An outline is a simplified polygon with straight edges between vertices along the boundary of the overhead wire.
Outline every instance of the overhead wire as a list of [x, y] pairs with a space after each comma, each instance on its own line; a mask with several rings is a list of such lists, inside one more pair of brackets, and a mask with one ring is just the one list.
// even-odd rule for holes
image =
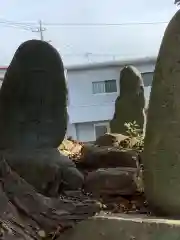
[[[158, 22], [134, 22], [114, 23], [70, 23], [50, 22], [43, 22], [44, 27], [45, 26], [54, 27], [62, 27], [66, 26], [79, 27], [84, 26], [101, 27], [108, 26], [106, 27], [113, 26], [129, 26], [148, 25], [154, 25], [165, 24], [169, 23], [165, 21], [160, 21]], [[2, 18], [0, 18], [0, 25], [4, 27], [9, 27], [21, 29], [34, 32], [38, 30], [39, 26], [38, 22], [22, 22], [9, 20]], [[81, 56], [89, 58], [88, 57], [112, 57], [114, 58], [118, 56], [122, 56], [122, 54], [112, 53], [94, 53], [88, 52], [90, 53], [85, 53], [63, 54], [63, 56], [68, 57], [81, 57]]]
[[[70, 26], [74, 27], [85, 26], [90, 26], [94, 27], [103, 26], [122, 26], [145, 25], [156, 25], [169, 23], [166, 21], [157, 21], [155, 22], [131, 22], [113, 23], [80, 23], [76, 22], [78, 23], [67, 22], [63, 23], [57, 22], [43, 22], [43, 25], [50, 26]], [[13, 24], [21, 26], [27, 26], [31, 27], [38, 26], [38, 23], [34, 22], [22, 22], [12, 21], [0, 18], [0, 24], [3, 23], [9, 24]]]

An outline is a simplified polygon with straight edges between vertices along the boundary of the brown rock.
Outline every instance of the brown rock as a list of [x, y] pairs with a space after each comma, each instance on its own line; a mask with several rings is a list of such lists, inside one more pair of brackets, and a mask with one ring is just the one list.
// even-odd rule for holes
[[128, 147], [132, 147], [137, 143], [137, 139], [135, 138], [131, 138], [128, 136], [122, 134], [114, 133], [107, 133], [102, 136], [101, 136], [96, 140], [95, 145], [100, 146], [107, 146], [118, 147], [122, 147], [126, 148]]
[[139, 158], [138, 154], [134, 151], [130, 150], [122, 150], [112, 147], [100, 147], [93, 145], [88, 144], [90, 145], [84, 145], [82, 148], [81, 155], [81, 160], [78, 164], [79, 167], [85, 168], [90, 170], [91, 169], [105, 168], [124, 167], [131, 167], [136, 168], [138, 163], [138, 158]]
[[119, 195], [131, 195], [135, 193], [137, 189], [136, 184], [134, 180], [136, 175], [137, 170], [133, 168], [110, 168], [108, 169], [99, 169], [88, 174], [85, 180], [85, 190], [90, 193], [91, 193], [95, 196], [110, 195], [118, 194]]
[[111, 133], [107, 133], [103, 135], [96, 139], [95, 145], [102, 146], [112, 146], [116, 147], [120, 146], [121, 142], [129, 138], [129, 137], [122, 134]]

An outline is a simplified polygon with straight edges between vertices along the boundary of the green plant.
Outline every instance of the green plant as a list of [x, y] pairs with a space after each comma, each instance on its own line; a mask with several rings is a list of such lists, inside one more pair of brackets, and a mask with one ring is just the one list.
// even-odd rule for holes
[[132, 121], [134, 122], [125, 123], [124, 125], [126, 128], [127, 129], [126, 132], [131, 139], [133, 138], [133, 139], [135, 138], [137, 142], [136, 143], [133, 147], [135, 149], [139, 151], [142, 151], [144, 147], [144, 137], [142, 131], [139, 126], [136, 122], [137, 121]]

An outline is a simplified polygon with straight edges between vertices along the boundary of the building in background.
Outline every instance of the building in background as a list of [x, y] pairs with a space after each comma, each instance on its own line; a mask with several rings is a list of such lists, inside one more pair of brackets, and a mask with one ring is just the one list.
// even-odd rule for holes
[[[115, 101], [119, 93], [119, 78], [121, 69], [126, 65], [132, 65], [138, 68], [138, 69], [143, 75], [145, 90], [145, 96], [148, 102], [151, 87], [156, 58], [143, 58], [139, 59], [135, 59], [122, 61], [116, 61], [100, 63], [93, 63], [84, 65], [70, 66], [66, 67], [65, 73], [68, 90], [68, 111], [69, 119], [67, 132], [67, 136], [70, 136], [74, 139], [85, 142], [94, 141], [98, 137], [109, 131], [109, 123], [112, 118], [114, 113]], [[0, 67], [0, 86], [1, 86], [7, 67]]]
[[74, 66], [67, 67], [69, 98], [68, 113], [69, 111], [69, 123], [67, 135], [84, 142], [93, 141], [99, 136], [104, 134], [105, 132], [109, 131], [109, 123], [113, 116], [114, 112], [115, 105], [115, 101], [119, 93], [119, 84], [120, 72], [122, 68], [126, 65], [132, 65], [138, 68], [138, 70], [142, 73], [144, 81], [145, 89], [145, 96], [148, 102], [151, 87], [156, 58], [142, 58], [140, 59], [134, 59], [126, 61], [118, 61], [99, 63], [86, 65]]

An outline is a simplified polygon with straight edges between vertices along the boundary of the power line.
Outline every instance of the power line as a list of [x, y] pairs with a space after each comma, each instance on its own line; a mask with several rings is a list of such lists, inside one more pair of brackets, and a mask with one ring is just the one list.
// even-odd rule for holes
[[31, 26], [29, 25], [14, 23], [16, 22], [1, 20], [0, 18], [0, 25], [4, 26], [5, 27], [19, 28], [22, 29], [27, 30], [31, 30]]
[[0, 23], [8, 24], [12, 25], [10, 24], [16, 25], [22, 27], [20, 26], [32, 27], [32, 25], [33, 24], [20, 22], [12, 21], [0, 18]]
[[4, 19], [0, 19], [0, 24], [5, 27], [8, 27], [17, 28], [29, 31], [40, 33], [40, 39], [43, 40], [44, 40], [43, 32], [47, 29], [42, 26], [42, 22], [43, 21], [39, 20], [38, 25], [36, 22], [37, 27], [34, 27], [36, 26], [31, 24], [25, 23], [15, 22]]
[[76, 26], [74, 27], [83, 26], [131, 26], [136, 25], [134, 26], [139, 25], [156, 25], [169, 23], [164, 21], [162, 22], [132, 22], [116, 23], [50, 23], [44, 22], [44, 25], [49, 26]]
[[[165, 21], [160, 21], [158, 22], [133, 22], [115, 23], [70, 23], [50, 22], [43, 22], [43, 25], [46, 26], [66, 26], [79, 27], [88, 26], [93, 27], [93, 26], [97, 27], [109, 26], [128, 26], [145, 25], [153, 25], [166, 24], [169, 22]], [[37, 27], [35, 26], [40, 25], [40, 21], [39, 24], [38, 24], [34, 22], [20, 22], [12, 21], [4, 19], [0, 19], [0, 23], [13, 24], [21, 26], [32, 27]]]
[[0, 21], [0, 25], [3, 27], [13, 28], [26, 30], [29, 31], [32, 29], [25, 27], [12, 24], [8, 24], [2, 23]]
[[17, 28], [29, 31], [36, 32], [40, 34], [40, 39], [44, 41], [44, 37], [43, 32], [47, 30], [46, 29], [43, 25], [50, 26], [56, 26], [62, 27], [66, 26], [73, 27], [85, 27], [83, 26], [90, 27], [102, 27], [107, 26], [105, 27], [116, 26], [128, 26], [147, 25], [156, 25], [169, 23], [164, 21], [160, 22], [134, 22], [116, 23], [57, 23], [59, 22], [51, 23], [44, 22], [42, 26], [42, 21], [40, 19], [38, 23], [22, 22], [11, 21], [6, 19], [0, 19], [0, 25], [7, 27]]

